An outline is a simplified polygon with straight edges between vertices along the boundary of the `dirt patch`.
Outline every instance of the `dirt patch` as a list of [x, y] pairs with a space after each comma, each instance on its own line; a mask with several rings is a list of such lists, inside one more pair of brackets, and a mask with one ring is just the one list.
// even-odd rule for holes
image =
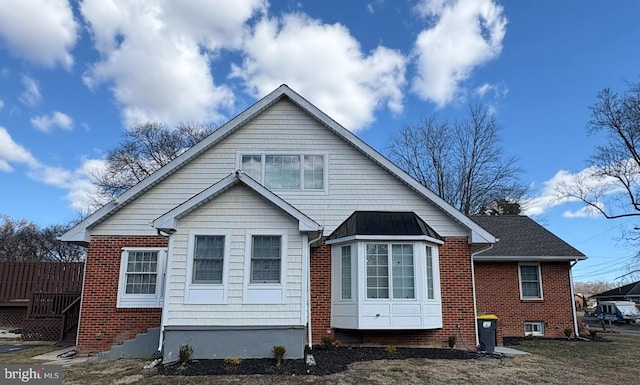
[[187, 376], [210, 375], [242, 375], [265, 374], [296, 375], [318, 375], [322, 376], [346, 371], [349, 364], [364, 361], [389, 360], [400, 360], [412, 358], [444, 359], [451, 360], [466, 360], [478, 358], [480, 353], [454, 349], [428, 348], [398, 348], [392, 353], [383, 348], [377, 347], [360, 347], [354, 348], [340, 347], [332, 349], [314, 349], [312, 353], [317, 365], [310, 366], [306, 365], [305, 359], [284, 360], [280, 366], [276, 366], [276, 359], [246, 359], [238, 364], [230, 364], [221, 359], [203, 359], [191, 360], [184, 364], [178, 363], [165, 364], [158, 367], [158, 373], [165, 375], [183, 375]]

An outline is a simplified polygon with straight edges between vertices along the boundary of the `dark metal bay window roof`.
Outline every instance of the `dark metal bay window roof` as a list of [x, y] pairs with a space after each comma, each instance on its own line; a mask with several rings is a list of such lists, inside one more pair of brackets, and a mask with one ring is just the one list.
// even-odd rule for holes
[[412, 212], [361, 211], [356, 211], [339, 226], [333, 232], [327, 239], [332, 240], [355, 236], [373, 236], [377, 235], [394, 236], [425, 236], [436, 239], [441, 240], [443, 239], [416, 214]]

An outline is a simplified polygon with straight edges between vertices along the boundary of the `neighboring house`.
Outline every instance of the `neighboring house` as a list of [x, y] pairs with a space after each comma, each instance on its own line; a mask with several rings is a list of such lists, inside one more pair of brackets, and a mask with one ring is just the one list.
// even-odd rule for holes
[[588, 298], [592, 299], [596, 299], [598, 302], [603, 301], [631, 301], [637, 304], [640, 304], [640, 281], [630, 283], [604, 292], [593, 295]]
[[[72, 228], [60, 239], [88, 246], [81, 316], [77, 347], [80, 353], [100, 352], [113, 356], [149, 356], [160, 348], [166, 361], [176, 361], [181, 344], [193, 346], [193, 358], [270, 357], [272, 345], [284, 345], [290, 358], [303, 357], [305, 344], [317, 343], [328, 333], [348, 343], [446, 346], [448, 337], [454, 335], [467, 346], [478, 345], [476, 310], [496, 312], [511, 334], [516, 321], [506, 321], [507, 309], [498, 303], [489, 307], [488, 294], [493, 289], [498, 299], [509, 285], [518, 293], [518, 258], [508, 263], [488, 261], [486, 267], [496, 265], [503, 285], [492, 285], [484, 262], [472, 263], [472, 255], [497, 243], [494, 234], [455, 209], [284, 84], [174, 160]], [[509, 302], [510, 306], [528, 307], [537, 303], [571, 312], [569, 257], [560, 262], [532, 264], [543, 277], [545, 299]], [[543, 321], [544, 310], [535, 318], [517, 319], [521, 333], [525, 321]], [[482, 285], [474, 284], [474, 267]], [[544, 335], [561, 335], [553, 329]], [[571, 322], [563, 319], [562, 327]]]
[[583, 254], [528, 217], [524, 216], [471, 216], [473, 220], [498, 238], [498, 242], [490, 248], [474, 254], [477, 312], [495, 313], [499, 318], [499, 338], [504, 337], [530, 335], [554, 337], [564, 336], [564, 329], [571, 328], [576, 336], [578, 327], [576, 318], [571, 268], [577, 262], [586, 258]]

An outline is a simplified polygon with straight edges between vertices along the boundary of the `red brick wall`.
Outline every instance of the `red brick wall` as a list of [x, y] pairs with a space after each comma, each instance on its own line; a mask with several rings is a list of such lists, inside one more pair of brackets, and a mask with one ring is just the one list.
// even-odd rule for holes
[[[447, 346], [447, 340], [449, 336], [456, 335], [459, 347], [465, 345], [473, 350], [476, 346], [475, 333], [475, 317], [473, 303], [473, 294], [471, 270], [470, 247], [466, 238], [447, 238], [445, 244], [439, 247], [440, 275], [443, 318], [443, 328], [435, 330], [389, 331], [361, 331], [362, 342], [367, 344], [400, 345]], [[311, 294], [313, 343], [318, 343], [330, 328], [331, 306], [331, 247], [324, 244], [320, 247], [311, 249]]]
[[79, 327], [77, 348], [80, 353], [96, 353], [110, 350], [110, 348], [151, 328], [160, 326], [161, 318], [161, 309], [125, 309], [116, 307], [120, 267], [121, 252], [123, 247], [167, 247], [167, 242], [163, 237], [145, 236], [123, 236], [117, 237], [93, 236], [88, 250], [85, 275], [80, 323]]
[[543, 300], [520, 300], [518, 263], [476, 262], [475, 267], [477, 306], [478, 312], [493, 313], [499, 317], [498, 324], [499, 337], [517, 336], [524, 337], [524, 322], [544, 322], [545, 337], [563, 337], [565, 328], [573, 328], [572, 301], [570, 290], [569, 269], [569, 262], [540, 263], [543, 292]]

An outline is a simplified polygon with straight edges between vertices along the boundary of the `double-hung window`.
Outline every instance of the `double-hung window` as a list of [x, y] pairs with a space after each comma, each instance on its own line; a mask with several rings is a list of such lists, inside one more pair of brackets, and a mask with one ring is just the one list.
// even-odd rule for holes
[[281, 279], [281, 236], [277, 235], [255, 235], [252, 237], [251, 258], [251, 283], [280, 283]]
[[276, 190], [305, 191], [325, 191], [327, 174], [326, 165], [326, 155], [320, 154], [263, 153], [261, 154], [240, 154], [239, 167], [248, 175], [268, 188]]
[[368, 299], [388, 299], [391, 293], [392, 299], [415, 299], [414, 258], [413, 244], [389, 244], [375, 243], [377, 244], [366, 244], [366, 294]]
[[540, 264], [519, 264], [519, 274], [521, 294], [521, 299], [543, 299], [540, 269]]
[[195, 235], [195, 244], [193, 260], [193, 266], [192, 283], [212, 283], [217, 284], [222, 283], [225, 248], [225, 237], [222, 235]]
[[121, 257], [120, 280], [118, 294], [118, 307], [161, 307], [162, 283], [164, 271], [164, 261], [166, 257], [166, 249], [154, 248], [125, 248], [122, 252]]

